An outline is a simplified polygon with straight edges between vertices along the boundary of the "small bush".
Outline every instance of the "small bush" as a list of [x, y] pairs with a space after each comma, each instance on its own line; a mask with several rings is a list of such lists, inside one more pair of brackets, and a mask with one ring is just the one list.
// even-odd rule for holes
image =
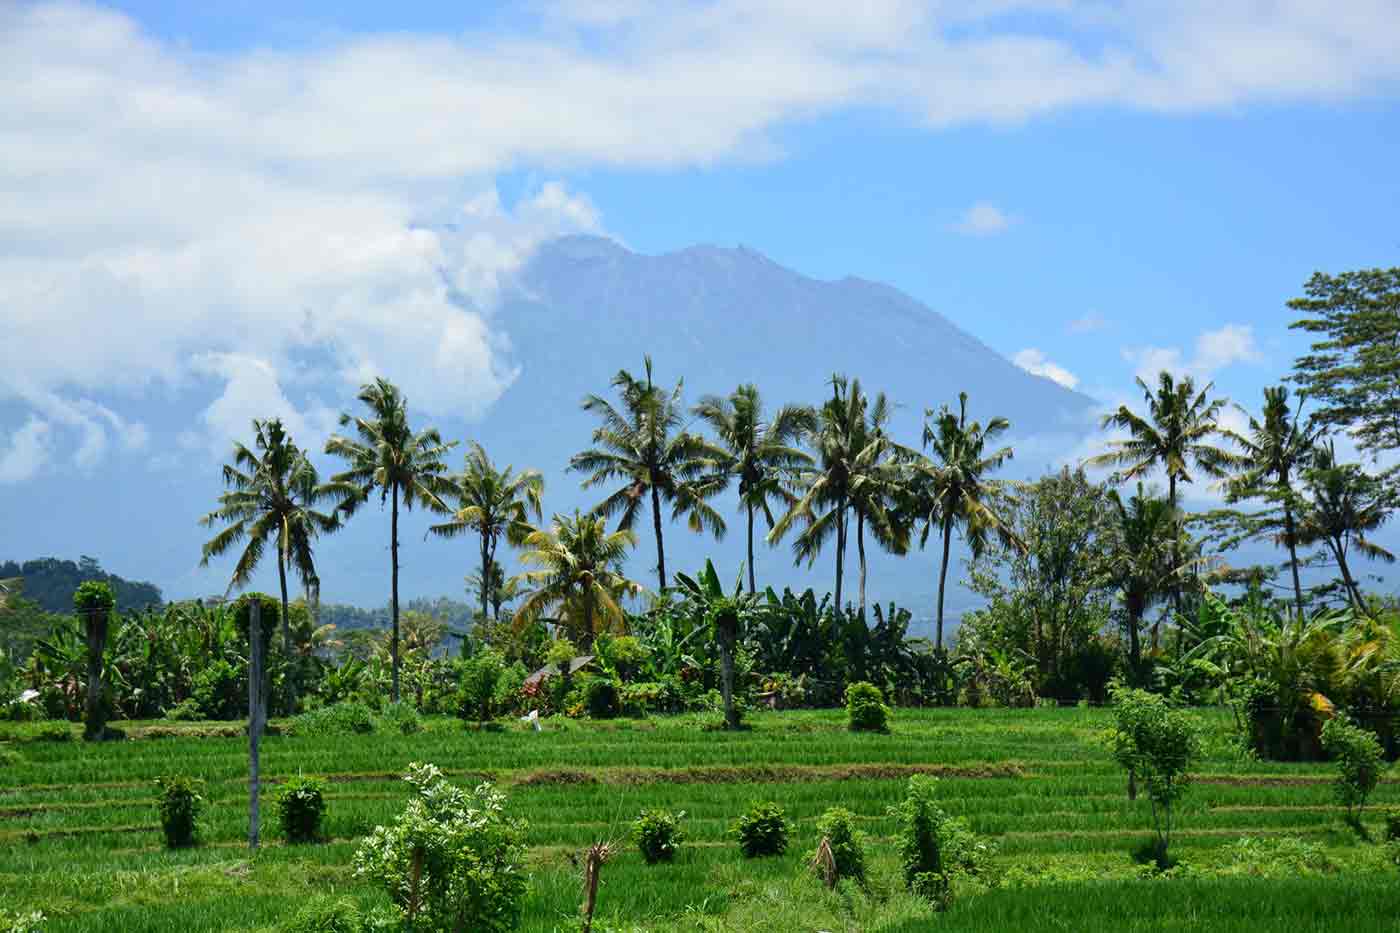
[[1293, 877], [1301, 875], [1316, 875], [1334, 872], [1337, 868], [1318, 844], [1295, 837], [1280, 836], [1276, 837], [1244, 837], [1226, 847], [1235, 869], [1250, 875], [1264, 877]]
[[890, 711], [883, 701], [883, 697], [879, 689], [871, 683], [862, 681], [850, 684], [845, 692], [849, 726], [851, 731], [888, 732], [887, 722]]
[[281, 606], [280, 599], [267, 594], [256, 592], [250, 592], [242, 595], [234, 602], [233, 609], [235, 624], [244, 644], [249, 644], [250, 605], [254, 602], [259, 603], [260, 620], [262, 631], [262, 645], [264, 652], [269, 651], [278, 628]]
[[198, 703], [192, 696], [181, 701], [168, 709], [165, 714], [166, 719], [174, 721], [203, 721], [206, 717]]
[[632, 834], [645, 861], [649, 864], [673, 861], [677, 851], [686, 836], [679, 823], [685, 816], [684, 811], [677, 814], [657, 809], [643, 811], [633, 825]]
[[421, 716], [413, 706], [407, 703], [400, 702], [386, 704], [381, 714], [381, 718], [388, 729], [404, 735], [411, 735], [420, 732], [423, 728]]
[[[865, 856], [862, 838], [854, 829], [855, 816], [848, 810], [840, 807], [828, 809], [817, 822], [818, 840], [825, 840], [830, 851], [832, 864], [837, 878], [850, 878], [863, 885], [866, 877]], [[812, 860], [820, 875], [824, 873], [824, 866], [820, 864], [821, 847], [819, 842], [818, 856]]]
[[23, 700], [16, 698], [0, 707], [0, 719], [16, 722], [32, 722], [44, 720], [46, 716], [45, 710], [36, 702]]
[[496, 704], [498, 686], [505, 671], [504, 657], [498, 651], [488, 650], [480, 653], [465, 662], [458, 694], [458, 714], [460, 718], [484, 722], [494, 719], [497, 711]]
[[1199, 724], [1183, 711], [1170, 707], [1162, 696], [1135, 689], [1122, 689], [1114, 692], [1116, 727], [1110, 736], [1114, 757], [1128, 773], [1131, 781], [1142, 780], [1151, 803], [1153, 823], [1156, 833], [1154, 858], [1159, 868], [1165, 869], [1170, 863], [1167, 853], [1173, 827], [1174, 807], [1189, 785], [1189, 767], [1199, 753]]
[[291, 721], [290, 732], [297, 736], [325, 736], [366, 734], [373, 733], [375, 726], [373, 711], [365, 704], [355, 701], [350, 701], [331, 705], [298, 715]]
[[1346, 806], [1348, 822], [1359, 823], [1367, 800], [1378, 782], [1382, 765], [1383, 749], [1374, 734], [1336, 717], [1324, 724], [1321, 735], [1324, 750], [1335, 760], [1338, 771], [1334, 787], [1338, 802]]
[[1387, 842], [1393, 842], [1400, 843], [1400, 808], [1390, 808], [1383, 812], [1384, 830], [1384, 837]]
[[621, 706], [619, 690], [616, 682], [609, 678], [597, 678], [588, 682], [586, 688], [586, 704], [589, 717], [595, 719], [613, 719], [619, 715]]
[[486, 783], [468, 792], [446, 781], [436, 766], [412, 763], [405, 778], [416, 792], [392, 825], [376, 827], [354, 856], [356, 876], [374, 881], [387, 891], [410, 928], [417, 930], [469, 930], [475, 933], [502, 933], [517, 927], [527, 886], [524, 824], [505, 815], [505, 797]]
[[46, 917], [41, 911], [11, 912], [0, 908], [0, 933], [42, 933], [43, 927]]
[[319, 779], [299, 775], [283, 784], [278, 790], [275, 801], [282, 833], [287, 842], [295, 844], [315, 842], [322, 838], [322, 822], [325, 810], [324, 785]]
[[753, 804], [746, 813], [739, 818], [731, 829], [731, 834], [736, 837], [743, 855], [748, 858], [783, 854], [787, 849], [790, 827], [782, 807], [770, 802]]
[[898, 825], [903, 872], [907, 888], [928, 900], [940, 911], [951, 905], [953, 876], [960, 874], [976, 876], [984, 872], [990, 860], [991, 848], [978, 840], [962, 821], [950, 817], [934, 802], [936, 777], [915, 776], [910, 779], [906, 799], [898, 806], [890, 808], [889, 813]]
[[45, 721], [36, 725], [29, 734], [31, 741], [50, 742], [67, 742], [74, 740], [74, 733], [69, 723], [65, 721]]
[[320, 897], [303, 906], [294, 916], [279, 927], [279, 933], [365, 933], [367, 925], [357, 903], [349, 898]]
[[236, 720], [246, 717], [248, 709], [248, 685], [246, 668], [236, 668], [227, 661], [221, 659], [205, 666], [194, 676], [192, 684], [192, 698], [202, 718], [216, 720]]
[[167, 848], [173, 849], [193, 846], [196, 842], [197, 824], [205, 803], [203, 782], [186, 776], [158, 777], [155, 782], [160, 791], [158, 811]]

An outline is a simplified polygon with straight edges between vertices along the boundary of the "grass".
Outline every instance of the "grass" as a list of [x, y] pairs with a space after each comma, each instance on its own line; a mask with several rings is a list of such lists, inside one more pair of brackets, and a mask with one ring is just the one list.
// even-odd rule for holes
[[[952, 910], [935, 921], [948, 930], [1400, 930], [1400, 880], [1378, 846], [1361, 843], [1332, 802], [1329, 766], [1255, 762], [1234, 752], [1228, 713], [1205, 710], [1208, 754], [1181, 809], [1172, 853], [1182, 864], [1169, 878], [1147, 878], [1129, 854], [1151, 831], [1147, 803], [1127, 801], [1124, 781], [1101, 743], [1110, 715], [1098, 709], [897, 711], [889, 735], [850, 733], [842, 711], [763, 713], [742, 733], [703, 732], [701, 720], [686, 717], [598, 723], [550, 722], [541, 734], [517, 726], [481, 731], [447, 719], [425, 720], [423, 732], [341, 736], [272, 734], [263, 741], [262, 774], [271, 781], [301, 773], [327, 776], [327, 844], [288, 848], [273, 838], [253, 857], [246, 851], [246, 743], [235, 724], [121, 723], [128, 739], [99, 745], [51, 740], [34, 726], [0, 724], [0, 886], [7, 909], [43, 909], [49, 930], [271, 930], [313, 895], [350, 895], [368, 906], [385, 903], [381, 894], [356, 882], [349, 867], [358, 838], [402, 808], [408, 787], [397, 778], [410, 760], [433, 761], [463, 783], [490, 778], [508, 792], [511, 811], [528, 821], [532, 880], [523, 929], [541, 932], [573, 928], [581, 879], [570, 857], [598, 839], [622, 840], [639, 809], [655, 807], [686, 811], [687, 842], [675, 864], [647, 867], [631, 848], [603, 870], [598, 930], [871, 930], [914, 933], [933, 924], [926, 905], [902, 891], [887, 807], [901, 799], [909, 773], [937, 773], [941, 806], [999, 844], [997, 885], [964, 885]], [[838, 804], [856, 813], [869, 839], [872, 888], [824, 891], [805, 869], [821, 811]], [[164, 852], [154, 810], [154, 777], [178, 771], [206, 780], [210, 797], [198, 849]], [[780, 802], [795, 825], [788, 854], [745, 861], [725, 830], [750, 802]], [[1376, 791], [1372, 807], [1400, 803], [1400, 786], [1393, 777]], [[264, 804], [264, 835], [275, 836], [270, 805]], [[1298, 870], [1299, 850], [1317, 870]]]

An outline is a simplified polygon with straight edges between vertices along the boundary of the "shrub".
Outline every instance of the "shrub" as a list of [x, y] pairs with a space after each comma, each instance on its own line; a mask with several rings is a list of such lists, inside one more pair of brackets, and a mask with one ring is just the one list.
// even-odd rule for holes
[[586, 705], [589, 716], [594, 719], [613, 719], [619, 715], [621, 705], [618, 684], [610, 678], [597, 678], [589, 681], [586, 687]]
[[685, 836], [680, 824], [685, 815], [684, 811], [674, 814], [669, 811], [656, 809], [643, 811], [633, 825], [632, 834], [645, 861], [649, 864], [672, 861]]
[[348, 897], [336, 898], [324, 896], [314, 899], [303, 907], [290, 919], [277, 928], [280, 933], [366, 933], [379, 927], [362, 913], [356, 901]]
[[746, 813], [739, 818], [731, 829], [731, 833], [736, 837], [743, 855], [748, 858], [783, 854], [787, 849], [790, 827], [782, 807], [770, 802], [753, 804]]
[[250, 592], [242, 595], [234, 603], [233, 614], [236, 627], [244, 643], [249, 644], [250, 605], [255, 601], [259, 604], [263, 651], [267, 652], [272, 645], [279, 621], [281, 604], [278, 598], [260, 592]]
[[1385, 811], [1383, 815], [1384, 825], [1384, 837], [1387, 842], [1391, 842], [1400, 843], [1400, 808], [1390, 808]]
[[192, 697], [188, 697], [168, 709], [165, 714], [165, 718], [174, 721], [200, 721], [206, 718], [197, 700]]
[[1337, 800], [1346, 807], [1348, 821], [1357, 824], [1368, 798], [1377, 785], [1382, 765], [1382, 749], [1374, 733], [1350, 724], [1339, 716], [1328, 721], [1322, 729], [1323, 749], [1335, 760], [1338, 771], [1334, 787]]
[[1244, 837], [1226, 847], [1235, 869], [1250, 875], [1265, 877], [1289, 877], [1330, 873], [1337, 868], [1318, 844], [1295, 837], [1281, 836], [1277, 837]]
[[422, 718], [416, 709], [410, 704], [403, 702], [386, 704], [380, 716], [386, 727], [403, 735], [411, 735], [422, 731]]
[[1128, 772], [1131, 780], [1142, 780], [1151, 802], [1153, 824], [1157, 837], [1153, 854], [1159, 868], [1168, 868], [1167, 854], [1173, 822], [1173, 808], [1189, 784], [1188, 768], [1199, 751], [1199, 729], [1194, 719], [1182, 711], [1171, 708], [1163, 697], [1136, 689], [1122, 689], [1114, 693], [1116, 727], [1111, 736], [1114, 757]]
[[79, 584], [73, 595], [73, 606], [79, 612], [109, 612], [113, 610], [116, 604], [113, 591], [108, 583], [96, 580], [89, 580]]
[[314, 842], [322, 838], [322, 820], [325, 812], [324, 785], [320, 780], [299, 775], [281, 786], [275, 798], [281, 830], [287, 842], [296, 844]]
[[854, 731], [886, 732], [889, 709], [883, 702], [883, 697], [879, 689], [871, 683], [862, 681], [850, 684], [845, 691], [849, 728]]
[[73, 730], [66, 721], [44, 721], [34, 726], [30, 735], [30, 741], [55, 742], [67, 742], [73, 740], [74, 736]]
[[504, 796], [485, 783], [468, 792], [444, 780], [441, 771], [432, 765], [413, 763], [404, 778], [416, 792], [391, 826], [377, 826], [359, 848], [355, 857], [356, 875], [383, 886], [413, 929], [481, 931], [487, 933], [514, 929], [519, 920], [527, 883], [523, 823], [506, 816]]
[[240, 719], [247, 715], [248, 687], [246, 669], [238, 669], [226, 660], [221, 659], [204, 667], [194, 676], [191, 691], [193, 700], [203, 718], [217, 720], [233, 720]]
[[[817, 825], [819, 846], [812, 863], [820, 875], [825, 875], [829, 869], [834, 872], [835, 879], [850, 878], [864, 886], [866, 873], [864, 848], [861, 836], [854, 829], [855, 816], [848, 810], [840, 807], [828, 809], [819, 819]], [[822, 842], [830, 853], [830, 863], [826, 865], [823, 857]]]
[[485, 722], [495, 718], [497, 689], [505, 669], [504, 657], [498, 652], [491, 649], [476, 655], [465, 662], [458, 697], [458, 714], [460, 718]]
[[324, 736], [366, 734], [373, 733], [375, 726], [373, 712], [368, 706], [357, 701], [350, 701], [331, 705], [295, 716], [290, 725], [291, 734], [299, 736]]
[[915, 776], [910, 779], [907, 796], [899, 806], [889, 808], [889, 813], [898, 825], [902, 864], [906, 887], [929, 900], [938, 910], [945, 910], [952, 901], [952, 878], [959, 873], [975, 877], [985, 870], [991, 855], [990, 847], [978, 841], [962, 821], [950, 817], [934, 801], [937, 779], [929, 776]]
[[42, 911], [12, 912], [0, 908], [0, 933], [42, 933], [43, 925], [46, 919]]
[[31, 722], [40, 721], [46, 718], [45, 710], [36, 702], [23, 700], [16, 698], [0, 707], [0, 719], [16, 722]]
[[186, 776], [158, 777], [155, 782], [160, 791], [158, 810], [166, 845], [170, 849], [189, 847], [196, 843], [197, 823], [205, 803], [203, 782]]

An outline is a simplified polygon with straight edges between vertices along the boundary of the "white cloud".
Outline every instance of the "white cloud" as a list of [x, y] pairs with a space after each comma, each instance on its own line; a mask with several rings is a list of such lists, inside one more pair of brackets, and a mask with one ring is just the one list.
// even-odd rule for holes
[[973, 236], [988, 236], [1003, 232], [1016, 221], [1011, 217], [995, 206], [986, 202], [978, 202], [966, 210], [952, 229], [956, 232]]
[[1067, 331], [1072, 334], [1081, 334], [1097, 332], [1107, 328], [1110, 324], [1103, 316], [1095, 312], [1091, 312], [1071, 321], [1067, 326]]
[[1047, 378], [1069, 389], [1076, 389], [1080, 379], [1066, 369], [1048, 359], [1042, 351], [1034, 348], [1026, 348], [1013, 355], [1012, 361], [1018, 366], [1031, 374]]
[[1153, 381], [1161, 371], [1166, 371], [1181, 376], [1208, 379], [1220, 370], [1236, 363], [1257, 363], [1263, 361], [1263, 355], [1256, 344], [1252, 329], [1250, 325], [1227, 324], [1216, 330], [1203, 332], [1197, 337], [1192, 357], [1188, 359], [1180, 348], [1148, 346], [1123, 348], [1123, 358], [1134, 365], [1138, 376], [1146, 381]]
[[[852, 6], [780, 0], [712, 0], [700, 3], [566, 0], [540, 7], [511, 32], [331, 36], [290, 50], [200, 52], [154, 37], [121, 13], [79, 3], [0, 3], [0, 308], [8, 337], [0, 347], [0, 400], [18, 400], [53, 433], [44, 442], [91, 467], [112, 444], [140, 450], [147, 431], [116, 412], [120, 400], [152, 387], [181, 393], [225, 381], [200, 423], [206, 435], [229, 428], [253, 399], [284, 402], [314, 431], [317, 392], [338, 396], [371, 374], [400, 381], [413, 404], [432, 413], [472, 413], [491, 403], [515, 375], [489, 308], [502, 281], [545, 235], [601, 228], [597, 210], [579, 193], [548, 183], [508, 208], [495, 195], [491, 177], [506, 168], [672, 167], [775, 156], [784, 126], [852, 108], [880, 108], [930, 126], [1017, 121], [1070, 108], [1102, 105], [1176, 111], [1285, 100], [1323, 100], [1383, 93], [1400, 80], [1400, 22], [1389, 0], [1354, 0], [1343, 8], [1297, 0], [1232, 5], [1196, 0], [1115, 5], [1044, 0], [980, 0], [968, 3], [879, 0]], [[267, 367], [256, 387], [207, 363], [232, 353]], [[996, 232], [1012, 218], [984, 203], [963, 218], [972, 232]], [[1226, 341], [1201, 351], [1202, 361], [1238, 354]]]
[[47, 422], [35, 417], [30, 417], [25, 424], [7, 438], [0, 438], [0, 484], [16, 483], [32, 478], [47, 461], [49, 452], [50, 428]]

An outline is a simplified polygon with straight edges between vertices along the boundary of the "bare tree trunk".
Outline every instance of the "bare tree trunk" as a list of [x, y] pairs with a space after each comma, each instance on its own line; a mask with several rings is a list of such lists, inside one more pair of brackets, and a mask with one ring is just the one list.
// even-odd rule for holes
[[103, 737], [106, 730], [104, 713], [102, 707], [102, 686], [103, 660], [107, 635], [109, 612], [104, 609], [84, 609], [87, 649], [87, 680], [84, 739], [97, 740]]
[[399, 565], [398, 558], [398, 505], [397, 484], [392, 484], [391, 489], [391, 607], [392, 632], [391, 636], [392, 702], [397, 704], [400, 700], [400, 614], [398, 584]]
[[662, 523], [659, 492], [654, 482], [651, 487], [652, 508], [654, 529], [656, 540], [658, 565], [658, 578], [661, 591], [666, 589], [666, 578]]
[[293, 715], [297, 712], [298, 680], [299, 669], [291, 640], [289, 620], [289, 604], [284, 552], [279, 547], [278, 564], [281, 604], [281, 630], [284, 654], [287, 667], [286, 687], [288, 694], [288, 714]]
[[754, 546], [753, 547], [754, 513], [752, 503], [747, 506], [747, 541], [748, 563], [749, 589], [751, 595], [756, 593]]
[[940, 570], [937, 603], [936, 626], [936, 649], [941, 651], [944, 646], [944, 612], [946, 577], [950, 554], [952, 522], [945, 518], [943, 525], [943, 546]]
[[249, 600], [249, 666], [248, 671], [249, 693], [249, 817], [248, 840], [250, 849], [257, 850], [260, 840], [260, 741], [266, 722], [263, 685], [264, 677], [264, 651], [260, 613], [260, 600]]

